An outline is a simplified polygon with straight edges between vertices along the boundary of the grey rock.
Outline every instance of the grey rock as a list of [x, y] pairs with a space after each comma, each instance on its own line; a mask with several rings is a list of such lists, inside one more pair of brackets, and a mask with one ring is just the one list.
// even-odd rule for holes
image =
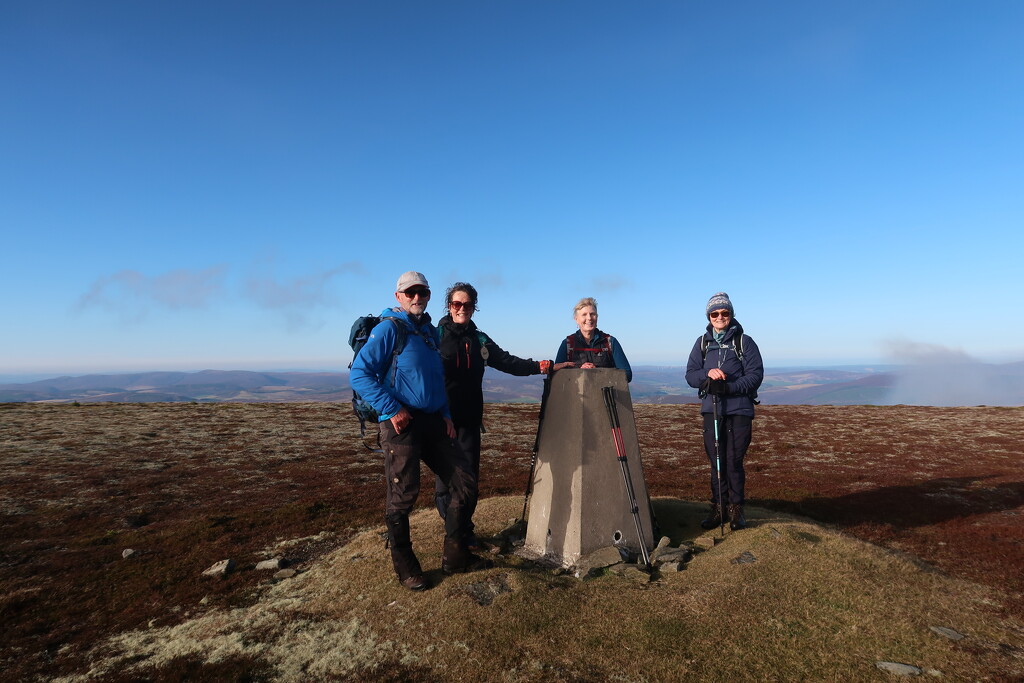
[[201, 573], [205, 576], [224, 576], [229, 573], [234, 569], [235, 565], [234, 561], [230, 559], [226, 559], [216, 563]]
[[128, 548], [130, 549], [124, 549], [122, 552], [122, 557], [123, 559], [127, 559], [131, 557], [136, 554], [136, 550]]
[[687, 548], [665, 548], [667, 549], [656, 550], [651, 556], [652, 563], [659, 564], [657, 563], [671, 562], [684, 563], [688, 561], [692, 558], [692, 552]]
[[278, 557], [262, 561], [257, 564], [255, 568], [257, 570], [276, 570], [285, 568], [288, 565], [287, 560]]
[[701, 549], [706, 550], [714, 547], [719, 540], [713, 536], [705, 535], [696, 538], [693, 542], [694, 546]]
[[888, 673], [904, 676], [916, 676], [921, 675], [922, 669], [912, 665], [894, 662], [879, 661], [875, 663], [877, 668]]
[[756, 562], [757, 560], [753, 553], [749, 551], [745, 551], [738, 556], [729, 561], [734, 564], [743, 564]]
[[608, 566], [605, 570], [608, 574], [619, 576], [624, 576], [626, 570], [629, 565], [622, 563], [617, 564]]
[[656, 552], [661, 549], [670, 547], [671, 541], [667, 536], [662, 536], [659, 541], [655, 549], [655, 553]]
[[605, 568], [623, 562], [619, 549], [613, 546], [608, 546], [599, 549], [582, 558], [576, 565], [576, 575], [580, 578], [585, 578], [594, 574]]
[[937, 634], [952, 640], [956, 641], [964, 639], [965, 635], [953, 629], [939, 626], [931, 626], [930, 630]]
[[663, 573], [676, 573], [685, 569], [686, 565], [680, 562], [673, 561], [671, 562], [663, 562], [658, 565], [658, 569]]
[[294, 577], [298, 572], [293, 568], [285, 568], [287, 569], [282, 569], [276, 572], [273, 576], [274, 579], [279, 580], [290, 578]]

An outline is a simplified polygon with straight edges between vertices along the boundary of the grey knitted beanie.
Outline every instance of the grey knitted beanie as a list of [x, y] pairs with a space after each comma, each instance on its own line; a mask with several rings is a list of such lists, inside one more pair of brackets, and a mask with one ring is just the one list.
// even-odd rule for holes
[[720, 292], [713, 295], [709, 300], [706, 307], [706, 317], [710, 317], [710, 313], [715, 310], [726, 309], [734, 316], [735, 315], [732, 303], [727, 293], [723, 292]]

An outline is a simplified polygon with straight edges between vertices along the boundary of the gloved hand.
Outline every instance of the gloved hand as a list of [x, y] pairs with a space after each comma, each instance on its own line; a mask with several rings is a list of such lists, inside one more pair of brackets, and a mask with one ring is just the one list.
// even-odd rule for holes
[[566, 362], [555, 364], [549, 360], [539, 361], [541, 374], [550, 374], [558, 370], [566, 368], [574, 367], [575, 364], [571, 362]]
[[709, 378], [705, 378], [700, 387], [699, 392], [699, 397], [702, 398], [709, 394], [723, 395], [728, 393], [727, 384], [725, 380], [714, 380]]

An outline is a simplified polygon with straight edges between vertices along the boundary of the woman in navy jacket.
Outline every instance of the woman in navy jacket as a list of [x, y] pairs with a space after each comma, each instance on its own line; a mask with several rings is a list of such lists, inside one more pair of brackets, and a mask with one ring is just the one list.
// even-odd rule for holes
[[591, 368], [616, 368], [625, 370], [627, 382], [631, 382], [632, 376], [631, 367], [618, 341], [597, 328], [597, 301], [591, 297], [585, 297], [578, 302], [574, 308], [573, 314], [579, 330], [566, 338], [560, 345], [556, 354], [555, 363], [586, 369]]
[[[691, 387], [704, 388], [701, 411], [704, 423], [704, 447], [712, 466], [711, 481], [711, 515], [700, 523], [703, 528], [711, 529], [728, 520], [733, 531], [747, 527], [744, 514], [745, 488], [744, 458], [752, 436], [752, 422], [757, 391], [763, 379], [763, 364], [758, 347], [735, 319], [733, 304], [726, 293], [720, 292], [712, 296], [706, 307], [708, 322], [705, 334], [697, 339], [689, 356], [686, 371], [686, 380]], [[713, 402], [716, 398], [718, 403], [719, 431], [718, 447], [724, 495], [719, 490], [719, 479], [716, 467], [714, 409]]]

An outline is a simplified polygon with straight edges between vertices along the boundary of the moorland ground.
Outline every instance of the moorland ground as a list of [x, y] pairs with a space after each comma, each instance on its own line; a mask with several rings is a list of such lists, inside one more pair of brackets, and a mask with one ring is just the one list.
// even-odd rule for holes
[[[17, 681], [81, 671], [87, 650], [106, 635], [186, 618], [185, 604], [229, 608], [252, 603], [267, 577], [250, 569], [237, 571], [220, 582], [201, 579], [199, 572], [227, 556], [247, 568], [283, 540], [290, 540], [288, 558], [302, 568], [381, 522], [383, 477], [379, 456], [363, 448], [348, 404], [296, 403], [291, 404], [3, 404], [0, 408], [0, 472], [3, 478], [0, 559], [0, 647], [3, 669]], [[999, 589], [998, 613], [1019, 619], [1024, 609], [1024, 489], [1020, 444], [1024, 442], [1024, 410], [1017, 408], [763, 406], [755, 423], [755, 438], [747, 460], [750, 505], [799, 515], [912, 558], [953, 577]], [[707, 497], [708, 464], [701, 449], [697, 406], [636, 406], [635, 415], [650, 495], [698, 501]], [[534, 405], [488, 405], [480, 495], [523, 495], [538, 413]], [[188, 667], [165, 674], [166, 681], [188, 676]], [[138, 549], [131, 561], [121, 560], [124, 548]], [[428, 479], [419, 504], [430, 506]]]

